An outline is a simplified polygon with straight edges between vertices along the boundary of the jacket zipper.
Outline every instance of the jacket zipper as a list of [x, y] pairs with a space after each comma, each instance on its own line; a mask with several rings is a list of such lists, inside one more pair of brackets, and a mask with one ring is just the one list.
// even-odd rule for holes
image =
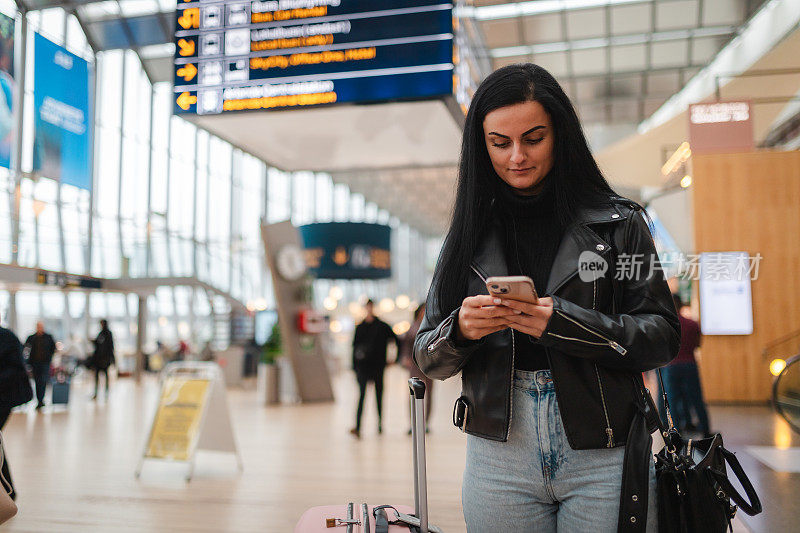
[[[607, 406], [605, 399], [604, 390], [598, 367], [595, 362], [594, 366], [598, 383], [602, 406], [603, 407], [606, 424], [606, 432], [608, 439], [606, 446], [608, 448], [613, 448], [614, 444], [613, 437], [613, 430], [611, 426]], [[596, 306], [596, 280], [593, 280], [593, 298], [592, 309], [595, 310]]]
[[607, 407], [604, 395], [604, 390], [599, 371], [597, 364], [594, 364], [595, 369], [600, 392], [602, 407], [603, 405], [604, 414], [606, 422], [606, 429], [605, 429], [608, 440], [606, 446], [608, 448], [614, 448], [613, 431], [611, 426]]
[[[513, 416], [513, 385], [514, 375], [515, 353], [515, 337], [513, 329], [511, 331], [512, 353], [511, 367], [509, 379], [509, 419], [506, 431], [506, 440], [509, 438], [511, 423]], [[471, 266], [472, 269], [480, 278], [486, 284], [486, 279], [477, 269], [472, 263]]]
[[628, 351], [618, 343], [588, 328], [576, 320], [568, 316], [559, 310], [554, 311], [564, 318], [586, 331], [604, 340], [604, 343], [587, 341], [587, 340], [563, 336], [548, 332], [549, 335], [567, 340], [572, 340], [594, 345], [607, 345], [616, 351], [621, 355], [625, 355]]
[[477, 270], [475, 266], [471, 264], [472, 265], [470, 265], [472, 269], [481, 279], [485, 284], [486, 282], [486, 278]]
[[514, 396], [513, 389], [515, 357], [515, 339], [514, 330], [511, 328], [512, 353], [511, 368], [510, 372], [509, 405], [509, 420], [506, 432], [506, 440], [508, 440], [510, 434], [510, 430], [511, 424], [513, 417], [513, 398]]

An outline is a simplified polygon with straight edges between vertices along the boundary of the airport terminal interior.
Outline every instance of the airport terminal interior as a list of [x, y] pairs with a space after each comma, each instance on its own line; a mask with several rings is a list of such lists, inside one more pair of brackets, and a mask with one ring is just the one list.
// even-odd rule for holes
[[[637, 254], [620, 254], [607, 272], [605, 236], [579, 225], [593, 242], [562, 284], [536, 285], [538, 309], [556, 301], [555, 312], [574, 322], [571, 340], [603, 346], [592, 390], [604, 410], [610, 447], [615, 447], [599, 367], [606, 379], [621, 372], [601, 362], [626, 353], [619, 338], [609, 339], [561, 312], [562, 288], [589, 281], [586, 317], [599, 315], [622, 331], [633, 315], [604, 315], [596, 307], [598, 280], [643, 275], [666, 296], [672, 293], [683, 332], [679, 358], [663, 368], [664, 386], [651, 368], [625, 372], [640, 376], [657, 404], [664, 389], [675, 412], [663, 418], [689, 440], [720, 433], [760, 499], [761, 512], [750, 513], [740, 502], [730, 525], [738, 533], [800, 531], [800, 0], [0, 0], [0, 423], [6, 493], [13, 485], [13, 505], [0, 496], [0, 530], [14, 532], [367, 532], [360, 504], [401, 506], [408, 515], [426, 508], [431, 531], [468, 532], [462, 500], [468, 442], [485, 441], [476, 427], [488, 406], [473, 405], [470, 394], [493, 395], [489, 368], [479, 380], [467, 358], [447, 379], [427, 381], [425, 402], [411, 400], [409, 377], [447, 377], [430, 361], [444, 344], [483, 355], [487, 343], [468, 336], [463, 316], [439, 317], [440, 336], [413, 346], [432, 282], [466, 276], [450, 270], [433, 279], [459, 200], [505, 206], [503, 198], [474, 198], [488, 191], [465, 186], [466, 146], [476, 98], [484, 98], [484, 80], [499, 68], [532, 63], [551, 73], [571, 101], [590, 151], [614, 192], [644, 207], [656, 260], [637, 264]], [[529, 331], [490, 333], [496, 340], [526, 336], [551, 359], [560, 345], [540, 344]], [[357, 508], [350, 527], [320, 505]], [[482, 271], [470, 262], [477, 277], [528, 273]], [[604, 343], [575, 340], [580, 327]], [[652, 435], [654, 454], [666, 446], [659, 430]], [[601, 260], [600, 274], [584, 270], [584, 261]], [[611, 228], [627, 211], [618, 210], [602, 223]], [[467, 297], [492, 291], [485, 279]], [[517, 531], [552, 531], [520, 522]], [[558, 140], [562, 127], [545, 105]], [[624, 303], [656, 297], [625, 294]]]

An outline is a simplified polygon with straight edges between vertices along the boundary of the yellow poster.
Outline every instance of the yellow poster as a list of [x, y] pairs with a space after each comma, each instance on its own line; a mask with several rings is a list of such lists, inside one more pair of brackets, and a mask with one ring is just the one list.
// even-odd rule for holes
[[210, 380], [173, 376], [165, 379], [147, 450], [146, 457], [153, 458], [186, 461], [190, 459], [192, 450], [197, 441], [205, 405], [209, 393]]

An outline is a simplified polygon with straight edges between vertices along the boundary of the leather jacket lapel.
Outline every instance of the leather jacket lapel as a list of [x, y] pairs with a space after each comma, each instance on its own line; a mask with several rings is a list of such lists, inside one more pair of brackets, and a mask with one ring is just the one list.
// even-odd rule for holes
[[610, 251], [610, 245], [602, 239], [588, 227], [580, 223], [575, 223], [566, 229], [552, 266], [546, 292], [542, 295], [552, 295], [562, 286], [579, 272], [579, 263], [581, 254], [588, 251], [603, 257]]
[[[578, 274], [580, 254], [587, 250], [603, 257], [610, 251], [610, 245], [591, 229], [587, 224], [617, 220], [609, 218], [608, 213], [586, 212], [582, 221], [571, 224], [565, 231], [552, 266], [548, 284], [545, 292], [541, 292], [541, 288], [537, 288], [541, 297], [554, 293], [565, 283]], [[474, 257], [472, 265], [483, 279], [493, 276], [508, 276], [508, 269], [504, 250], [505, 242], [502, 224], [496, 220], [488, 229]]]

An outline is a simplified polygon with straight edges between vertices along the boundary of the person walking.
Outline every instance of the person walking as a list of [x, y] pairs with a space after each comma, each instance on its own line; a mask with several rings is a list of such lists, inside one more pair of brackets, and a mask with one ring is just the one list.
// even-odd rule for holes
[[[17, 336], [8, 329], [0, 327], [0, 432], [4, 428], [14, 407], [27, 403], [32, 399], [33, 395], [23, 359], [23, 348]], [[16, 494], [10, 472], [7, 449], [5, 453], [2, 469], [3, 476], [8, 482], [11, 488], [10, 496], [16, 500]]]
[[[421, 325], [425, 310], [425, 304], [423, 303], [415, 309], [413, 316], [414, 320], [410, 327], [410, 329], [399, 338], [398, 361], [402, 363], [409, 371], [409, 377], [412, 378], [416, 377], [424, 381], [426, 387], [425, 402], [425, 411], [426, 433], [430, 431], [428, 423], [430, 416], [432, 405], [432, 389], [433, 381], [423, 374], [415, 362], [413, 356], [413, 352], [414, 342], [418, 331]], [[410, 428], [407, 433], [412, 433]]]
[[359, 398], [357, 410], [355, 427], [349, 431], [357, 438], [360, 438], [361, 421], [366, 391], [369, 381], [374, 384], [376, 396], [378, 419], [378, 434], [382, 433], [382, 403], [384, 371], [387, 363], [387, 344], [391, 340], [398, 344], [398, 338], [389, 325], [378, 318], [374, 313], [374, 303], [370, 298], [365, 305], [366, 316], [363, 321], [356, 327], [353, 342], [353, 353], [352, 362], [359, 387]]
[[[683, 303], [679, 295], [673, 294], [681, 327], [681, 340], [680, 349], [676, 357], [662, 372], [674, 425], [682, 431], [697, 431], [705, 437], [711, 436], [707, 411], [703, 396], [695, 352], [700, 347], [702, 336], [699, 323], [691, 318], [689, 307]], [[692, 412], [696, 415], [698, 422], [696, 426], [692, 423]]]
[[115, 365], [115, 360], [113, 336], [108, 326], [107, 320], [101, 318], [100, 322], [101, 330], [93, 342], [95, 347], [93, 355], [91, 359], [91, 366], [95, 373], [95, 388], [92, 400], [96, 399], [98, 395], [99, 383], [99, 375], [103, 372], [105, 379], [105, 386], [106, 398], [108, 398], [109, 388], [109, 377], [108, 370], [110, 366]]
[[50, 371], [52, 359], [56, 349], [56, 344], [52, 336], [44, 330], [44, 323], [40, 321], [36, 323], [36, 332], [28, 337], [25, 342], [25, 348], [28, 354], [28, 362], [32, 370], [35, 384], [37, 401], [36, 409], [39, 410], [44, 406], [44, 401], [47, 385], [50, 380]]
[[[463, 515], [469, 532], [500, 531], [570, 532], [581, 531], [656, 531], [655, 478], [641, 372], [667, 364], [679, 350], [680, 326], [667, 283], [660, 269], [646, 214], [639, 205], [614, 193], [592, 156], [573, 105], [556, 80], [545, 69], [533, 64], [515, 64], [498, 69], [482, 82], [472, 99], [465, 122], [453, 215], [428, 295], [425, 316], [415, 342], [414, 358], [422, 371], [431, 378], [444, 380], [461, 373], [462, 393], [456, 404], [455, 421], [468, 435], [462, 494]], [[536, 304], [489, 296], [486, 286], [489, 276], [528, 275], [541, 296]], [[624, 257], [636, 257], [638, 269], [626, 270]]]

